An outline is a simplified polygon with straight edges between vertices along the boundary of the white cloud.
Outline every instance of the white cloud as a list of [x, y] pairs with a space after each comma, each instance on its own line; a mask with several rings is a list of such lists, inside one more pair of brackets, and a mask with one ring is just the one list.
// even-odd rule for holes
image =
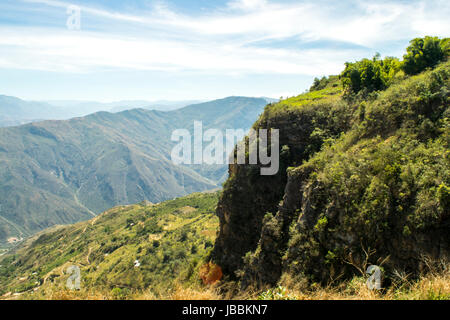
[[[86, 6], [79, 6], [84, 13], [86, 13], [111, 19], [126, 21], [131, 22], [145, 23], [146, 19], [142, 17], [130, 15], [123, 14], [115, 12], [111, 12], [106, 10], [102, 10]], [[69, 2], [65, 2], [56, 0], [19, 0], [26, 3], [41, 4], [49, 6], [63, 8], [67, 8], [73, 4]]]
[[[338, 71], [341, 67], [340, 59], [344, 58], [345, 52], [337, 55], [326, 50], [314, 49], [295, 51], [291, 50], [235, 46], [229, 43], [210, 45], [209, 43], [199, 44], [182, 43], [175, 41], [170, 41], [120, 37], [94, 33], [62, 31], [56, 32], [45, 29], [21, 29], [1, 28], [0, 44], [6, 56], [0, 62], [0, 67], [10, 67], [43, 70], [79, 72], [87, 72], [102, 68], [119, 68], [141, 70], [164, 70], [168, 71], [191, 70], [211, 73], [218, 72], [226, 74], [241, 73], [307, 74], [312, 75], [322, 71], [324, 73], [334, 70]], [[352, 52], [346, 52], [348, 56]]]
[[228, 6], [232, 9], [250, 10], [259, 9], [263, 8], [267, 6], [267, 1], [265, 0], [235, 0], [228, 3]]
[[[74, 32], [63, 30], [1, 26], [0, 45], [2, 52], [0, 67], [18, 68], [73, 72], [87, 72], [99, 69], [112, 68], [176, 71], [185, 70], [201, 72], [235, 74], [250, 73], [318, 75], [340, 72], [344, 61], [360, 57], [372, 49], [363, 51], [354, 49], [307, 49], [301, 45], [311, 41], [335, 41], [373, 48], [388, 42], [409, 39], [418, 35], [430, 34], [447, 37], [450, 33], [450, 24], [448, 20], [450, 5], [440, 0], [399, 3], [352, 1], [350, 5], [338, 2], [328, 5], [310, 0], [299, 3], [282, 4], [264, 0], [233, 0], [220, 10], [198, 15], [187, 15], [178, 13], [161, 4], [154, 6], [152, 10], [138, 15], [124, 14], [85, 6], [81, 7], [83, 15], [89, 15], [127, 25], [135, 25], [142, 30], [139, 34], [116, 34], [84, 31]], [[274, 48], [269, 45], [256, 46], [256, 42], [263, 40], [280, 40], [297, 39], [299, 47]], [[66, 7], [70, 3], [54, 0], [23, 0], [55, 7]]]

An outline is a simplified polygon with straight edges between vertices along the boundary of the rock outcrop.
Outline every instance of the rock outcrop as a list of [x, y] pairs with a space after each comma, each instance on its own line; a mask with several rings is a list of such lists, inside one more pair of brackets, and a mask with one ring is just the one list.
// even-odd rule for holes
[[[445, 63], [434, 70], [406, 79], [378, 94], [364, 97], [342, 98], [340, 94], [329, 90], [337, 86], [334, 82], [320, 92], [309, 93], [268, 106], [254, 128], [280, 128], [281, 167], [277, 176], [259, 176], [259, 167], [255, 165], [232, 165], [217, 210], [220, 221], [220, 231], [212, 256], [228, 277], [239, 281], [243, 287], [275, 285], [285, 273], [295, 279], [305, 279], [310, 282], [332, 283], [337, 279], [345, 279], [365, 270], [369, 263], [382, 265], [387, 276], [397, 270], [413, 274], [419, 274], [428, 260], [447, 260], [450, 256], [450, 173], [448, 168], [449, 130], [450, 63]], [[314, 95], [320, 98], [309, 99]]]

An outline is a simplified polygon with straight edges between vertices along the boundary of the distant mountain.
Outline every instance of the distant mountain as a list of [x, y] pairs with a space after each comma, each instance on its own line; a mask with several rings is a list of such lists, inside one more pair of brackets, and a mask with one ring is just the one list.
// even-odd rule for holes
[[[196, 100], [175, 101], [159, 100], [161, 101], [144, 102], [144, 101], [140, 102], [139, 108], [141, 108], [149, 110], [170, 111], [182, 108], [189, 105], [198, 103], [202, 103], [204, 101]], [[110, 104], [111, 106], [110, 112], [119, 112], [131, 109], [133, 109], [132, 105], [138, 102], [121, 101], [123, 102], [118, 102]]]
[[51, 105], [61, 107], [76, 113], [78, 114], [75, 116], [82, 116], [101, 111], [106, 111], [115, 113], [127, 110], [139, 108], [151, 110], [169, 111], [181, 108], [193, 104], [203, 102], [198, 100], [185, 100], [179, 101], [159, 100], [155, 101], [137, 100], [127, 100], [105, 103], [93, 101], [60, 100], [44, 101]]
[[56, 224], [65, 224], [87, 219], [115, 205], [135, 203], [145, 200], [158, 202], [193, 192], [215, 188], [224, 177], [227, 169], [224, 165], [194, 168], [174, 165], [170, 160], [170, 153], [174, 143], [170, 141], [172, 130], [180, 128], [192, 128], [194, 120], [203, 121], [204, 128], [249, 128], [264, 108], [267, 100], [258, 98], [231, 97], [223, 99], [190, 106], [170, 112], [153, 111], [137, 109], [116, 113], [100, 112], [88, 116], [62, 121], [46, 121], [9, 128], [0, 128], [0, 242], [5, 242], [8, 238], [26, 236]]
[[271, 98], [267, 97], [260, 97], [266, 100], [268, 104], [271, 103], [275, 103], [280, 101], [280, 99]]
[[64, 120], [76, 117], [80, 117], [101, 111], [116, 112], [139, 108], [150, 110], [170, 111], [184, 107], [188, 105], [201, 102], [196, 100], [174, 101], [168, 101], [164, 100], [156, 101], [145, 101], [141, 100], [121, 101], [106, 103], [91, 101], [57, 100], [41, 101], [27, 101], [14, 97], [4, 95], [0, 95], [0, 127], [4, 127], [15, 126], [43, 120]]
[[79, 106], [89, 106], [93, 109], [97, 111], [108, 111], [112, 108], [120, 106], [126, 106], [130, 108], [139, 108], [151, 103], [149, 101], [141, 100], [126, 100], [114, 102], [103, 102], [83, 100], [46, 100], [45, 103], [56, 106], [66, 108], [75, 108]]
[[37, 120], [48, 119], [56, 120], [65, 118], [66, 115], [64, 110], [43, 102], [32, 102], [26, 101], [13, 97], [2, 95], [0, 95], [0, 127], [19, 125]]

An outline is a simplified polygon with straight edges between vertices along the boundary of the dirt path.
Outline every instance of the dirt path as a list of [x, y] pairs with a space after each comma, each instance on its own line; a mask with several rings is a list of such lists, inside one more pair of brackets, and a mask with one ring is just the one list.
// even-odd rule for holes
[[87, 263], [89, 266], [90, 262], [89, 258], [92, 251], [92, 247], [90, 247], [89, 250], [88, 254], [86, 258]]

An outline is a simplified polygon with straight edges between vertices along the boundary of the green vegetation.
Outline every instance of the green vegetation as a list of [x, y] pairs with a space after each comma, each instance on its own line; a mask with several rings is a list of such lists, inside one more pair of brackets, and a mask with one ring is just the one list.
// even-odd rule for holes
[[312, 86], [310, 87], [309, 92], [321, 90], [327, 88], [325, 87], [329, 87], [331, 83], [332, 88], [333, 87], [337, 87], [339, 86], [338, 82], [337, 84], [338, 76], [333, 76], [325, 77], [325, 76], [320, 79], [319, 78], [315, 78]]
[[[56, 231], [43, 234], [14, 252], [5, 256], [0, 262], [0, 296], [6, 293], [26, 293], [23, 297], [32, 299], [49, 298], [56, 292], [64, 291], [68, 276], [65, 272], [70, 265], [80, 266], [82, 275], [81, 288], [85, 291], [107, 292], [112, 298], [125, 299], [132, 293], [148, 291], [156, 295], [165, 294], [178, 282], [195, 287], [201, 283], [198, 273], [199, 267], [204, 264], [213, 246], [218, 226], [218, 221], [214, 213], [218, 198], [217, 192], [191, 195], [155, 205], [141, 204], [114, 208], [89, 221], [62, 228]], [[139, 261], [139, 267], [135, 266], [135, 260]]]
[[[402, 80], [404, 75], [398, 71], [402, 70], [408, 75], [415, 75], [429, 68], [433, 68], [441, 62], [446, 60], [450, 55], [450, 38], [439, 39], [438, 37], [427, 37], [423, 38], [418, 38], [411, 40], [410, 45], [407, 49], [407, 53], [403, 57], [403, 61], [393, 57], [380, 58], [380, 54], [376, 54], [373, 59], [365, 59], [352, 63], [347, 61], [345, 69], [340, 76], [344, 88], [347, 94], [355, 94], [361, 91], [368, 93], [376, 91], [384, 90], [394, 83], [396, 79]], [[320, 81], [316, 78], [310, 91], [321, 89], [328, 79], [324, 78]]]
[[365, 59], [353, 63], [347, 62], [345, 69], [341, 74], [340, 77], [345, 90], [349, 93], [357, 93], [364, 89], [367, 92], [369, 92], [386, 89], [391, 83], [396, 73], [400, 70], [401, 64], [397, 58], [391, 57], [386, 57], [385, 59], [381, 59], [379, 53], [372, 59]]
[[[323, 281], [325, 275], [332, 277], [330, 273], [323, 270], [316, 270], [315, 266], [325, 262], [325, 252], [332, 252], [336, 254], [332, 267], [336, 272], [350, 272], [357, 271], [346, 268], [345, 263], [350, 252], [357, 253], [361, 262], [364, 250], [373, 249], [372, 263], [390, 259], [385, 266], [392, 271], [396, 268], [404, 268], [412, 272], [417, 272], [417, 261], [404, 262], [405, 254], [399, 248], [414, 246], [409, 252], [418, 262], [421, 254], [431, 254], [438, 243], [449, 243], [447, 233], [449, 220], [448, 187], [450, 183], [448, 101], [450, 78], [450, 63], [445, 63], [434, 70], [409, 79], [379, 94], [378, 98], [367, 106], [364, 118], [356, 120], [354, 127], [333, 144], [327, 145], [307, 162], [293, 170], [288, 174], [305, 176], [305, 172], [312, 172], [302, 182], [308, 197], [307, 201], [310, 209], [303, 209], [300, 214], [320, 217], [312, 231], [303, 223], [292, 223], [292, 234], [288, 247], [296, 250], [290, 250], [285, 257], [289, 272], [303, 272]], [[425, 244], [414, 240], [418, 235], [434, 237], [434, 244]]]
[[[424, 59], [435, 62], [426, 65], [420, 74], [410, 75], [401, 69], [408, 62], [389, 57], [382, 60], [379, 55], [347, 65], [339, 80], [335, 77], [316, 79], [309, 92], [267, 106], [254, 128], [280, 128], [281, 169], [278, 175], [271, 177], [262, 177], [253, 174], [259, 167], [247, 165], [234, 166], [224, 188], [218, 207], [221, 229], [213, 254], [214, 260], [230, 276], [244, 287], [284, 286], [285, 279], [291, 279], [286, 286], [303, 286], [307, 291], [318, 285], [338, 285], [364, 275], [369, 263], [382, 266], [386, 285], [394, 284], [397, 274], [407, 274], [412, 280], [423, 276], [425, 258], [444, 262], [450, 260], [450, 213], [449, 209], [450, 163], [449, 159], [450, 141], [450, 65], [445, 55], [433, 59], [434, 53], [427, 45], [423, 52]], [[439, 41], [440, 48], [446, 48], [449, 39], [438, 40], [425, 38], [422, 42]], [[412, 47], [420, 42], [412, 41]]]
[[[213, 213], [215, 209], [219, 193], [204, 194], [196, 194], [155, 205], [144, 203], [111, 209], [92, 220], [56, 230], [44, 232], [36, 236], [14, 252], [0, 259], [0, 299], [94, 299], [98, 300], [155, 299], [224, 299], [233, 298], [266, 300], [325, 299], [417, 299], [448, 300], [450, 296], [450, 281], [446, 266], [441, 266], [416, 281], [407, 280], [407, 275], [397, 274], [394, 285], [381, 292], [368, 290], [365, 284], [367, 277], [357, 276], [334, 287], [321, 288], [318, 284], [305, 289], [297, 279], [285, 274], [280, 285], [268, 289], [241, 291], [232, 283], [226, 281], [204, 286], [204, 281], [211, 272], [202, 275], [202, 270], [213, 266], [208, 260], [218, 228], [218, 222]], [[80, 290], [69, 290], [65, 285], [68, 279], [67, 268], [72, 265], [80, 266], [82, 279]], [[267, 223], [273, 218], [272, 214], [266, 214]], [[226, 294], [229, 289], [235, 291], [233, 295]], [[336, 259], [329, 252], [330, 260]]]
[[438, 37], [432, 37], [428, 36], [424, 38], [418, 38], [411, 40], [410, 45], [407, 49], [407, 54], [403, 56], [404, 61], [401, 68], [408, 74], [413, 75], [417, 74], [428, 68], [432, 68], [450, 56], [450, 38], [439, 39]]

